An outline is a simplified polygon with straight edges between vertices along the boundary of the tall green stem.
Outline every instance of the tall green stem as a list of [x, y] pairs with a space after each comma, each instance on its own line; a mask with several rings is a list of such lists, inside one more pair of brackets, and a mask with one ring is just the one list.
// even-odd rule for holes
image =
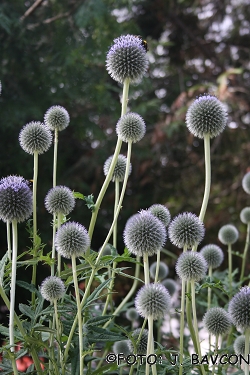
[[[122, 143], [122, 142], [118, 137], [115, 150], [111, 164], [107, 175], [103, 184], [100, 192], [95, 204], [95, 208], [92, 214], [91, 221], [89, 227], [88, 234], [89, 232], [90, 239], [92, 239], [94, 229], [100, 206], [103, 198], [107, 189], [112, 178], [113, 173], [121, 147]], [[123, 87], [122, 101], [122, 105], [121, 116], [123, 116], [127, 111], [128, 94], [129, 90], [129, 79], [125, 79]], [[89, 254], [89, 249], [86, 255], [87, 257]]]
[[157, 283], [158, 281], [159, 272], [160, 260], [161, 252], [159, 249], [157, 252], [157, 259], [156, 264], [155, 277], [154, 282]]
[[76, 298], [77, 306], [78, 327], [79, 333], [79, 352], [80, 370], [80, 374], [83, 374], [83, 340], [82, 333], [83, 335], [82, 326], [82, 315], [81, 310], [82, 312], [81, 306], [79, 290], [77, 276], [76, 264], [76, 260], [75, 255], [72, 255], [72, 269], [74, 285]]
[[232, 245], [230, 244], [228, 244], [228, 274], [229, 290], [229, 299], [231, 299], [232, 295]]
[[[10, 305], [9, 326], [9, 340], [11, 348], [10, 347], [11, 352], [15, 352], [14, 328], [15, 304], [15, 295], [16, 277], [17, 255], [17, 237], [18, 239], [17, 232], [17, 221], [13, 219], [12, 224], [12, 247], [13, 245], [12, 252], [12, 264], [11, 279], [10, 300]], [[13, 357], [12, 361], [12, 365], [13, 369], [15, 375], [18, 375], [15, 358]]]
[[[184, 345], [184, 327], [185, 309], [185, 293], [186, 281], [184, 280], [182, 280], [181, 299], [181, 307], [180, 326], [180, 354], [179, 361], [180, 365], [179, 370], [179, 375], [182, 375], [183, 371], [183, 363]], [[186, 245], [183, 249], [183, 253], [187, 251], [187, 247]]]
[[[32, 284], [36, 286], [37, 265], [37, 253], [38, 249], [37, 232], [37, 189], [38, 169], [38, 152], [36, 151], [35, 150], [34, 155], [33, 186], [33, 257], [35, 261], [33, 265], [32, 278]], [[35, 301], [35, 294], [36, 293], [32, 292], [32, 304], [34, 307]]]
[[[201, 350], [199, 337], [198, 328], [197, 317], [196, 312], [195, 293], [195, 281], [193, 280], [190, 281], [191, 285], [191, 299], [192, 303], [193, 319], [193, 324], [196, 337], [197, 348], [198, 350], [199, 359], [201, 362]], [[201, 370], [203, 375], [207, 375], [205, 373], [204, 367], [205, 366], [201, 365]]]
[[57, 162], [58, 146], [58, 130], [59, 129], [55, 128], [54, 135], [54, 151], [53, 168], [53, 187], [57, 186], [56, 185], [57, 171]]
[[7, 241], [8, 257], [9, 261], [11, 261], [11, 224], [9, 220], [8, 219], [6, 223], [7, 237]]
[[[207, 306], [207, 310], [209, 310], [211, 306], [211, 289], [212, 288], [208, 287], [208, 291]], [[212, 266], [209, 266], [209, 277], [211, 281], [212, 273]], [[211, 335], [209, 332], [209, 352], [211, 349]]]
[[242, 263], [241, 273], [240, 277], [240, 281], [243, 281], [245, 269], [247, 254], [247, 253], [249, 246], [250, 229], [250, 223], [247, 223], [247, 229], [246, 240], [243, 254]]
[[202, 205], [200, 212], [199, 219], [203, 222], [207, 207], [210, 193], [211, 181], [211, 169], [210, 150], [210, 135], [208, 134], [204, 134], [204, 144], [205, 164], [205, 188], [203, 200]]
[[[250, 328], [247, 328], [245, 331], [245, 346], [244, 355], [246, 361], [249, 355], [249, 351], [250, 335]], [[249, 375], [249, 366], [246, 362], [244, 365], [244, 375]]]

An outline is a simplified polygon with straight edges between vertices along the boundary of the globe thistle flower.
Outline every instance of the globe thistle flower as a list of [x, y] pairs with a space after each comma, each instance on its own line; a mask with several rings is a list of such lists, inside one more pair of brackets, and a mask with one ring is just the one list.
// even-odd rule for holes
[[221, 227], [218, 233], [218, 237], [221, 243], [225, 245], [233, 244], [238, 240], [239, 234], [238, 230], [237, 229], [234, 225], [230, 224], [228, 224]]
[[39, 155], [47, 151], [51, 145], [52, 141], [52, 136], [51, 132], [47, 126], [38, 121], [32, 121], [24, 126], [21, 131], [19, 135], [19, 143], [23, 150], [30, 154], [34, 154], [36, 151]]
[[142, 210], [137, 214], [132, 216], [127, 222], [124, 231], [123, 235], [125, 244], [129, 252], [135, 255], [143, 256], [144, 253], [146, 253], [150, 256], [154, 255], [159, 250], [163, 247], [166, 239], [166, 230], [164, 226], [160, 220], [155, 217], [148, 211]]
[[204, 94], [203, 96], [199, 96], [191, 105], [188, 110], [186, 116], [186, 123], [188, 128], [191, 133], [200, 138], [204, 138], [204, 134], [209, 134], [210, 138], [213, 138], [217, 136], [225, 129], [227, 121], [227, 113], [224, 106], [216, 97], [209, 94]]
[[216, 336], [225, 334], [226, 333], [230, 330], [232, 324], [231, 319], [229, 313], [222, 308], [218, 307], [213, 307], [208, 310], [205, 314], [203, 318], [203, 322], [205, 327], [209, 333]]
[[[102, 256], [109, 255], [113, 255], [113, 246], [111, 244], [107, 243], [104, 248], [102, 254]], [[100, 251], [102, 247], [100, 247], [99, 249]]]
[[205, 231], [204, 226], [200, 219], [195, 215], [189, 212], [184, 213], [180, 214], [173, 219], [169, 226], [169, 231], [168, 229], [169, 237], [170, 241], [176, 246], [180, 248], [186, 247], [189, 248], [201, 242], [204, 236]]
[[69, 115], [67, 111], [64, 107], [57, 105], [50, 107], [46, 112], [44, 116], [44, 122], [53, 132], [56, 128], [59, 132], [60, 131], [64, 130], [69, 124], [70, 119]]
[[176, 265], [176, 271], [178, 275], [182, 280], [191, 281], [198, 281], [202, 279], [205, 275], [207, 271], [207, 263], [203, 256], [199, 253], [192, 251], [186, 251], [188, 252], [183, 252], [178, 259]]
[[[160, 261], [159, 266], [158, 278], [161, 280], [165, 278], [168, 274], [169, 272], [169, 268], [164, 262]], [[151, 264], [150, 269], [149, 268], [151, 278], [155, 278], [157, 262], [155, 262]]]
[[205, 246], [200, 250], [201, 255], [202, 254], [206, 261], [208, 265], [208, 267], [216, 268], [220, 266], [224, 259], [224, 255], [222, 249], [218, 246], [214, 244], [210, 244]]
[[250, 194], [250, 172], [249, 172], [245, 174], [242, 180], [242, 186], [244, 190], [247, 194]]
[[135, 307], [138, 313], [144, 318], [152, 317], [155, 320], [164, 317], [166, 313], [170, 310], [171, 304], [171, 298], [169, 293], [165, 287], [159, 283], [154, 283], [150, 284], [145, 284], [138, 292], [135, 298]]
[[144, 137], [146, 130], [146, 126], [144, 121], [142, 117], [136, 113], [130, 112], [121, 117], [118, 122], [116, 126], [116, 132], [118, 136], [122, 141], [127, 143], [130, 142], [135, 143], [139, 141]]
[[115, 39], [113, 44], [110, 48], [107, 54], [106, 63], [106, 67], [108, 72], [113, 79], [118, 82], [124, 83], [125, 79], [129, 79], [131, 83], [139, 83], [147, 71], [148, 67], [148, 60], [146, 55], [146, 51], [142, 43], [142, 41], [139, 37], [132, 35], [125, 35]]
[[11, 175], [0, 180], [0, 217], [4, 222], [11, 221], [24, 222], [31, 214], [33, 209], [32, 204], [33, 201], [32, 196], [32, 192], [29, 187], [27, 181], [23, 177]]
[[229, 303], [229, 312], [231, 316], [232, 321], [235, 326], [243, 329], [244, 330], [248, 328], [250, 328], [250, 287], [246, 286], [244, 286], [232, 299]]
[[161, 281], [161, 283], [168, 291], [171, 297], [172, 296], [173, 296], [177, 289], [177, 283], [172, 279], [167, 278], [167, 279]]
[[[112, 181], [119, 180], [117, 181], [122, 182], [124, 179], [125, 175], [127, 158], [123, 155], [118, 155], [117, 163], [116, 163], [112, 177]], [[110, 168], [111, 162], [112, 164], [113, 155], [112, 155], [105, 161], [103, 169], [104, 170], [104, 174], [106, 177], [108, 173]], [[131, 162], [130, 164], [129, 171], [129, 176], [130, 174], [132, 169]]]
[[241, 221], [245, 224], [249, 224], [250, 222], [250, 207], [246, 207], [242, 209], [240, 213], [240, 217]]
[[61, 298], [62, 298], [65, 293], [65, 287], [63, 282], [59, 277], [53, 276], [49, 276], [42, 282], [40, 291], [44, 299], [50, 302], [53, 302]]
[[74, 222], [67, 222], [60, 227], [57, 232], [55, 240], [55, 245], [56, 249], [60, 255], [64, 257], [69, 259], [73, 256], [78, 257], [82, 255], [86, 252], [90, 245], [90, 239], [87, 231], [84, 226], [78, 223]]
[[134, 307], [132, 307], [127, 310], [125, 315], [128, 320], [132, 322], [138, 320], [139, 316], [138, 312], [137, 311]]
[[[233, 345], [234, 350], [237, 355], [244, 355], [245, 353], [245, 335], [242, 335], [238, 336], [235, 340], [235, 341]], [[250, 350], [250, 347], [249, 348]], [[249, 354], [249, 351], [248, 352]]]
[[117, 355], [121, 353], [126, 357], [130, 354], [131, 354], [129, 346], [129, 340], [125, 340], [121, 341], [118, 341], [114, 343], [113, 348], [113, 352]]
[[59, 214], [68, 215], [73, 209], [75, 205], [75, 200], [73, 192], [67, 187], [65, 186], [57, 186], [51, 189], [50, 189], [45, 198], [45, 207], [49, 213], [54, 214]]
[[150, 206], [148, 210], [156, 217], [163, 222], [163, 224], [167, 227], [169, 224], [171, 219], [171, 215], [168, 209], [168, 208], [161, 204], [152, 204], [154, 205]]
[[146, 329], [143, 330], [141, 337], [138, 343], [136, 345], [132, 342], [134, 341], [136, 343], [139, 337], [141, 330], [139, 327], [137, 330], [136, 328], [132, 334], [133, 341], [129, 339], [128, 343], [130, 351], [130, 353], [142, 354], [146, 354], [147, 352], [148, 334], [148, 330]]

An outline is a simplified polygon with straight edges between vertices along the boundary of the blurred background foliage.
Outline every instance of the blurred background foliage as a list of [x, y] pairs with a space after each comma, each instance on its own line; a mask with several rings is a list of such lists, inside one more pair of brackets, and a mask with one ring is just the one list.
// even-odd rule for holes
[[[0, 98], [0, 177], [15, 173], [32, 180], [33, 172], [33, 158], [21, 149], [18, 142], [18, 136], [22, 126], [33, 120], [42, 121], [45, 112], [51, 105], [63, 105], [68, 111], [71, 118], [70, 126], [59, 134], [59, 149], [58, 182], [86, 195], [93, 194], [96, 199], [104, 179], [103, 164], [112, 153], [116, 142], [115, 126], [120, 116], [120, 100], [122, 87], [110, 78], [105, 68], [106, 53], [114, 38], [126, 33], [140, 35], [148, 41], [150, 66], [146, 76], [140, 84], [130, 88], [129, 109], [142, 115], [147, 125], [147, 133], [144, 139], [133, 147], [132, 170], [119, 222], [119, 252], [123, 250], [122, 230], [129, 216], [156, 203], [166, 204], [173, 216], [183, 211], [190, 211], [199, 214], [204, 188], [204, 162], [203, 141], [193, 137], [185, 127], [185, 111], [196, 96], [205, 92], [215, 94], [227, 106], [229, 114], [228, 126], [222, 135], [212, 141], [212, 187], [208, 210], [205, 219], [206, 237], [202, 244], [218, 243], [217, 234], [220, 227], [230, 222], [236, 225], [241, 232], [241, 240], [234, 250], [242, 253], [245, 231], [245, 226], [238, 220], [241, 209], [250, 204], [250, 199], [243, 191], [241, 185], [242, 176], [250, 169], [250, 128], [250, 8], [247, 0], [126, 0], [0, 0], [0, 79], [2, 83], [2, 94]], [[49, 152], [39, 157], [39, 190], [38, 212], [39, 228], [47, 252], [51, 250], [51, 217], [45, 210], [43, 203], [45, 195], [52, 185], [52, 166], [53, 152], [52, 147]], [[112, 219], [114, 195], [113, 186], [110, 186], [101, 208], [92, 244], [93, 249], [98, 250], [106, 235]], [[84, 202], [79, 200], [70, 218], [88, 226], [91, 214]], [[20, 228], [20, 251], [26, 248], [28, 235], [23, 224]], [[2, 255], [6, 252], [5, 227], [4, 222], [0, 226]], [[166, 247], [177, 254], [177, 250], [168, 242]], [[125, 145], [121, 152], [126, 153]]]

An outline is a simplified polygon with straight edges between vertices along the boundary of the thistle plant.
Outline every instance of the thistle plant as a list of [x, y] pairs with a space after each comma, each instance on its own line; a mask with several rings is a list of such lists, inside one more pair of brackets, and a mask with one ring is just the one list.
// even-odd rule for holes
[[[198, 371], [191, 369], [189, 349], [184, 345], [186, 340], [185, 317], [194, 348], [201, 361], [202, 357], [198, 327], [197, 305], [208, 308], [201, 323], [215, 339], [215, 353], [219, 353], [217, 340], [227, 338], [230, 343], [234, 339], [231, 327], [232, 322], [244, 334], [235, 340], [235, 352], [247, 355], [249, 351], [250, 324], [249, 311], [249, 287], [245, 286], [233, 297], [232, 273], [231, 246], [238, 238], [238, 230], [232, 225], [224, 226], [219, 232], [219, 240], [229, 247], [229, 273], [230, 295], [229, 312], [221, 308], [227, 297], [223, 277], [211, 273], [223, 262], [223, 251], [215, 244], [207, 244], [205, 236], [205, 214], [209, 199], [211, 180], [210, 151], [210, 139], [219, 136], [226, 127], [227, 115], [224, 105], [213, 95], [205, 94], [197, 98], [188, 109], [186, 117], [187, 128], [196, 137], [204, 139], [205, 161], [205, 188], [199, 216], [189, 212], [178, 213], [172, 220], [167, 206], [176, 207], [172, 202], [153, 203], [149, 208], [143, 207], [128, 219], [123, 231], [124, 249], [120, 249], [118, 238], [123, 233], [118, 224], [129, 177], [132, 172], [131, 157], [136, 143], [142, 140], [147, 131], [146, 122], [140, 114], [133, 111], [133, 99], [129, 100], [131, 109], [127, 112], [130, 84], [138, 85], [149, 69], [146, 44], [140, 36], [124, 35], [114, 40], [107, 53], [106, 66], [108, 73], [122, 88], [121, 115], [113, 124], [117, 137], [117, 142], [112, 155], [108, 155], [103, 167], [104, 181], [96, 200], [91, 203], [91, 218], [88, 228], [66, 217], [76, 208], [75, 197], [86, 198], [85, 194], [75, 193], [65, 186], [57, 186], [58, 133], [69, 125], [70, 115], [64, 107], [56, 105], [49, 108], [44, 117], [44, 124], [38, 121], [29, 123], [20, 131], [19, 142], [24, 151], [34, 155], [33, 197], [27, 181], [18, 175], [0, 179], [0, 217], [7, 225], [7, 251], [0, 263], [0, 294], [10, 312], [9, 331], [0, 325], [0, 332], [9, 337], [9, 341], [3, 350], [3, 373], [18, 375], [16, 360], [23, 355], [31, 355], [33, 364], [26, 370], [26, 374], [70, 375], [108, 374], [118, 373], [126, 375], [143, 374], [190, 374]], [[48, 187], [44, 203], [45, 208], [53, 217], [52, 251], [42, 252], [44, 246], [38, 237], [36, 212], [38, 156], [48, 150], [53, 138], [50, 131], [54, 132], [54, 150], [52, 188]], [[31, 284], [22, 281], [18, 284], [32, 292], [31, 305], [19, 304], [20, 317], [15, 312], [16, 267], [36, 267], [38, 261], [50, 274], [38, 288], [34, 270]], [[114, 190], [113, 218], [98, 252], [90, 245], [94, 235], [101, 205], [109, 184]], [[161, 334], [164, 319], [169, 317], [173, 294], [180, 323], [180, 334], [177, 363], [171, 367], [168, 360], [173, 352], [172, 343], [177, 347], [177, 341], [171, 341], [170, 333]], [[17, 223], [24, 221], [30, 217], [33, 209], [33, 249], [17, 256]], [[249, 239], [250, 208], [246, 207], [239, 213], [242, 223], [248, 225], [239, 284], [244, 284], [244, 275]], [[148, 360], [142, 364], [129, 365], [128, 356], [160, 356], [163, 362], [150, 365]], [[198, 365], [198, 370], [201, 375], [220, 373], [220, 368]], [[244, 191], [250, 194], [250, 179], [247, 173], [241, 182]], [[174, 280], [176, 274], [181, 280], [181, 301], [178, 307], [179, 284]], [[120, 352], [126, 357], [127, 363], [117, 363]], [[167, 238], [176, 247], [176, 251], [168, 250]], [[208, 299], [204, 302], [204, 288], [208, 288]], [[15, 354], [15, 345], [19, 341], [21, 349]], [[125, 277], [133, 280], [130, 288], [127, 283]], [[177, 259], [175, 270], [170, 259]], [[154, 329], [158, 329], [157, 340], [154, 340]], [[45, 357], [41, 368], [39, 356]], [[206, 245], [198, 249], [203, 239]], [[55, 260], [56, 250], [58, 255], [57, 268]], [[10, 223], [12, 227], [12, 242], [10, 234]], [[214, 287], [213, 300], [210, 289]], [[123, 289], [122, 299], [118, 292]], [[209, 278], [202, 283], [208, 273]], [[245, 375], [249, 372], [245, 365]], [[121, 154], [122, 146], [126, 151]]]
[[218, 237], [221, 243], [228, 246], [228, 270], [229, 290], [229, 295], [231, 298], [232, 294], [232, 281], [233, 283], [232, 276], [232, 244], [233, 244], [238, 240], [239, 234], [238, 230], [235, 226], [231, 224], [228, 224], [221, 227], [218, 233]]
[[[241, 288], [239, 292], [233, 297], [229, 303], [229, 313], [231, 317], [233, 323], [236, 327], [244, 330], [245, 334], [245, 350], [244, 354], [246, 359], [249, 353], [250, 333], [250, 287], [246, 286]], [[249, 366], [245, 365], [245, 375], [249, 375]]]
[[[18, 239], [17, 224], [26, 220], [32, 214], [32, 193], [26, 180], [20, 176], [9, 176], [0, 180], [0, 218], [5, 222], [11, 222], [12, 226], [12, 248], [11, 271], [10, 301], [9, 330], [9, 341], [11, 352], [15, 350], [14, 346], [15, 342], [14, 335], [14, 324], [15, 302], [16, 271], [17, 263]], [[14, 357], [12, 357], [12, 363], [14, 374], [18, 375], [17, 369]]]

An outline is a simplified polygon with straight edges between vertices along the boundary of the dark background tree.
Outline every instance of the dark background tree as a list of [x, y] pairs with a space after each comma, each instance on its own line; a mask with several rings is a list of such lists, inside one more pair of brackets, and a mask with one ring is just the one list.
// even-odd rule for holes
[[[204, 168], [203, 141], [193, 137], [185, 127], [185, 115], [187, 108], [196, 96], [205, 92], [215, 94], [227, 105], [229, 113], [228, 127], [221, 136], [212, 141], [212, 187], [208, 210], [205, 218], [206, 238], [203, 243], [218, 242], [217, 233], [221, 226], [230, 222], [236, 225], [242, 233], [241, 240], [235, 250], [243, 252], [244, 228], [239, 219], [240, 210], [250, 203], [249, 197], [242, 191], [241, 184], [242, 177], [249, 169], [250, 139], [249, 135], [250, 115], [250, 67], [249, 63], [250, 29], [250, 9], [247, 0], [237, 1], [143, 0], [128, 1], [120, 0], [38, 0], [34, 1], [2, 0], [0, 7], [0, 79], [2, 83], [2, 94], [0, 98], [0, 175], [18, 174], [32, 180], [33, 170], [33, 161], [31, 156], [24, 153], [18, 142], [18, 135], [23, 125], [32, 120], [42, 121], [45, 112], [50, 106], [58, 104], [67, 108], [71, 118], [70, 126], [59, 135], [59, 151], [58, 182], [84, 194], [97, 196], [103, 181], [103, 165], [114, 149], [116, 136], [115, 126], [120, 114], [121, 87], [109, 77], [105, 68], [106, 51], [114, 38], [127, 33], [140, 35], [148, 41], [150, 66], [146, 78], [137, 86], [131, 86], [129, 108], [143, 116], [147, 125], [147, 134], [143, 140], [134, 146], [132, 159], [133, 171], [129, 181], [119, 224], [120, 239], [118, 249], [123, 250], [122, 232], [127, 218], [139, 210], [155, 203], [167, 204], [173, 216], [182, 211], [191, 211], [198, 214], [201, 205], [204, 187]], [[39, 178], [38, 225], [46, 251], [50, 251], [51, 217], [45, 210], [43, 203], [46, 194], [52, 184], [52, 149], [39, 158]], [[102, 205], [92, 244], [93, 249], [97, 250], [101, 245], [112, 219], [113, 190], [110, 186]], [[83, 201], [79, 201], [70, 218], [88, 226], [90, 213]], [[0, 226], [2, 255], [6, 251], [4, 222]], [[20, 248], [27, 246], [27, 235], [22, 225]], [[168, 242], [168, 249], [176, 251]]]

